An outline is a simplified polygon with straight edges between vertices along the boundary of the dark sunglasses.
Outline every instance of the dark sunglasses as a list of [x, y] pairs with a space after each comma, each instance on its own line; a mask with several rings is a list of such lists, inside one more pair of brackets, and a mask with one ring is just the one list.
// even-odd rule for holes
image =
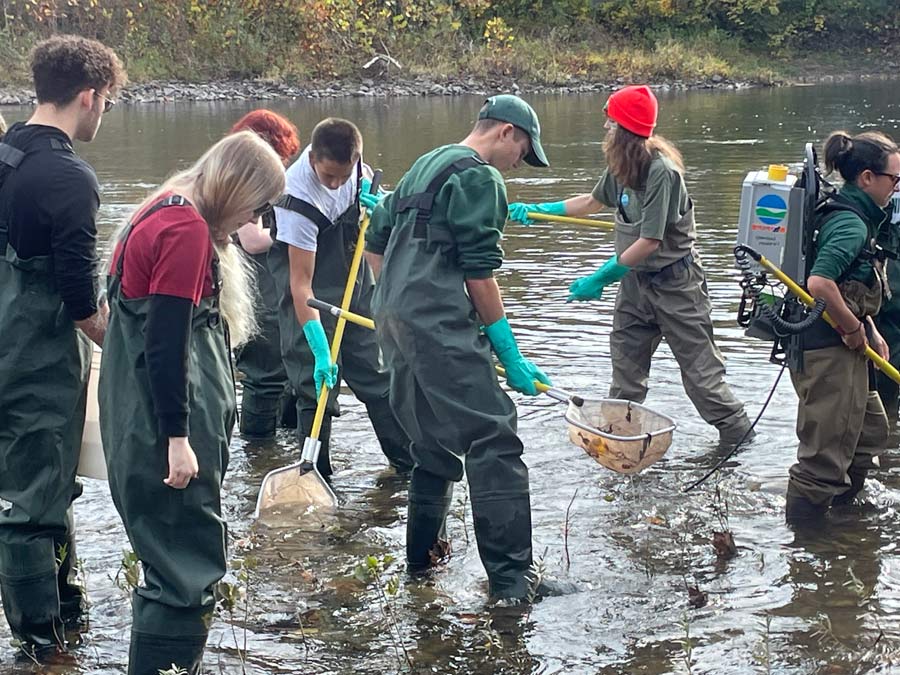
[[273, 210], [273, 204], [267, 203], [253, 210], [253, 219], [258, 218], [268, 213]]
[[891, 178], [893, 181], [893, 186], [896, 187], [900, 182], [900, 175], [896, 174], [889, 173], [883, 172], [873, 171], [874, 174]]
[[116, 105], [116, 101], [105, 96], [94, 90], [94, 96], [103, 99], [104, 103], [103, 112], [104, 114], [108, 112]]

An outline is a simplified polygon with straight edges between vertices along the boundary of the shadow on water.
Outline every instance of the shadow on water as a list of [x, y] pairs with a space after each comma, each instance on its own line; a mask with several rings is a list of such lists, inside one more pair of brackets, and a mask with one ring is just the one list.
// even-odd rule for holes
[[[283, 431], [273, 444], [253, 445], [234, 439], [224, 501], [235, 568], [225, 580], [250, 589], [214, 621], [206, 662], [208, 673], [391, 673], [409, 669], [405, 649], [416, 673], [717, 673], [892, 673], [900, 657], [900, 564], [895, 544], [900, 534], [900, 459], [888, 455], [867, 490], [865, 505], [845, 509], [814, 532], [795, 533], [782, 522], [788, 468], [794, 459], [796, 398], [785, 377], [758, 428], [760, 436], [702, 488], [684, 495], [681, 491], [723, 456], [712, 430], [698, 417], [683, 392], [677, 365], [664, 344], [654, 362], [648, 405], [677, 419], [680, 427], [664, 460], [631, 479], [606, 471], [567, 441], [562, 407], [545, 398], [516, 398], [531, 480], [535, 551], [549, 574], [577, 582], [583, 592], [523, 609], [489, 609], [464, 486], [456, 488], [449, 526], [453, 556], [430, 580], [409, 580], [403, 571], [406, 483], [388, 471], [360, 406], [348, 396], [334, 431], [335, 489], [343, 505], [334, 518], [300, 527], [254, 528], [251, 518], [259, 484], [266, 471], [295, 461], [299, 450], [292, 435]], [[778, 374], [762, 344], [744, 336], [734, 323], [738, 292], [731, 254], [744, 173], [771, 163], [796, 163], [807, 140], [821, 141], [832, 129], [878, 127], [897, 134], [900, 106], [892, 82], [849, 86], [684, 94], [664, 97], [660, 130], [684, 151], [688, 183], [697, 205], [699, 245], [709, 277], [717, 339], [728, 361], [729, 381], [754, 417]], [[605, 396], [610, 374], [609, 351], [613, 293], [594, 303], [565, 304], [567, 285], [609, 256], [613, 241], [607, 232], [537, 223], [530, 227], [510, 226], [504, 244], [508, 260], [498, 276], [520, 344], [560, 385], [587, 398]], [[97, 167], [103, 187], [102, 227], [105, 238], [152, 186], [196, 157], [252, 103], [119, 107], [106, 116], [98, 140], [79, 149]], [[127, 542], [104, 483], [90, 481], [76, 507], [81, 553], [92, 603], [90, 625], [70, 662], [38, 669], [9, 646], [9, 631], [0, 619], [0, 673], [124, 673], [130, 624], [129, 597], [114, 583]], [[481, 101], [473, 97], [449, 99], [278, 101], [272, 107], [291, 116], [306, 137], [316, 120], [333, 113], [359, 122], [366, 140], [366, 158], [394, 182], [420, 152], [462, 137]], [[553, 167], [545, 171], [522, 169], [509, 176], [510, 201], [556, 199], [591, 189], [599, 174], [601, 97], [535, 97]], [[711, 542], [715, 532], [732, 530], [738, 555], [720, 559]], [[3, 109], [8, 121], [26, 117], [26, 109]]]

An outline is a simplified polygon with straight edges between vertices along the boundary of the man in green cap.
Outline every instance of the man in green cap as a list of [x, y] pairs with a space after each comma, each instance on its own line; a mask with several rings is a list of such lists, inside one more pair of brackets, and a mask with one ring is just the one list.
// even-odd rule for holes
[[549, 384], [548, 378], [520, 353], [508, 322], [493, 271], [502, 265], [503, 253], [499, 244], [508, 209], [505, 186], [500, 171], [516, 168], [524, 161], [533, 166], [549, 166], [540, 142], [540, 125], [534, 110], [517, 96], [501, 95], [487, 99], [470, 134], [458, 144], [442, 146], [420, 157], [388, 196], [375, 207], [366, 239], [366, 256], [379, 279], [372, 304], [381, 348], [391, 376], [389, 403], [412, 442], [413, 468], [408, 498], [407, 555], [410, 572], [423, 572], [450, 553], [444, 531], [454, 483], [467, 474], [479, 553], [488, 575], [491, 599], [511, 601], [560, 591], [549, 583], [533, 589], [527, 575], [532, 563], [531, 522], [527, 467], [522, 460], [523, 445], [517, 434], [516, 407], [499, 385], [491, 354], [491, 347], [506, 370], [509, 386], [523, 393], [536, 396], [535, 380]]

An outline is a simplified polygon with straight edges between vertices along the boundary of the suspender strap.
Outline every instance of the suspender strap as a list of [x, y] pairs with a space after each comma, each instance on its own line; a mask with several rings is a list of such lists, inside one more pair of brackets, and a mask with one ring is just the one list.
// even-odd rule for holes
[[413, 233], [416, 238], [423, 238], [427, 235], [425, 231], [430, 220], [435, 198], [447, 181], [454, 175], [473, 167], [488, 164], [483, 160], [474, 156], [468, 156], [455, 161], [433, 177], [424, 191], [416, 193], [397, 199], [394, 209], [396, 214], [415, 209], [417, 211]]
[[333, 227], [334, 223], [312, 204], [289, 194], [284, 194], [274, 205], [296, 213], [307, 218], [316, 225], [321, 233]]
[[0, 162], [10, 168], [16, 169], [24, 158], [26, 153], [8, 144], [0, 142]]
[[[135, 227], [142, 222], [161, 209], [173, 206], [191, 206], [190, 202], [182, 196], [178, 195], [171, 195], [169, 197], [159, 200], [148, 209], [136, 220], [129, 225], [124, 237], [122, 245], [122, 249], [117, 260], [116, 269], [116, 276], [121, 277], [123, 272], [123, 268], [125, 253], [128, 241]], [[215, 288], [217, 281], [214, 275], [213, 283]]]

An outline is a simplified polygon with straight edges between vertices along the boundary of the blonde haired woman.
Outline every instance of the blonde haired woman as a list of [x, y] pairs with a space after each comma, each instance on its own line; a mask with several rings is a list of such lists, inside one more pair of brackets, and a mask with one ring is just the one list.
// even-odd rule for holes
[[235, 396], [229, 357], [229, 336], [235, 345], [244, 342], [254, 333], [252, 271], [229, 237], [242, 225], [267, 211], [284, 190], [283, 164], [271, 147], [252, 132], [240, 132], [220, 140], [190, 169], [172, 177], [140, 206], [118, 237], [110, 267], [108, 287], [111, 310], [99, 382], [101, 428], [112, 496], [144, 573], [143, 584], [135, 589], [128, 675], [156, 675], [174, 664], [192, 674], [198, 673], [214, 605], [213, 588], [226, 572], [226, 527], [221, 517], [220, 488], [228, 460], [229, 440], [235, 418]]

